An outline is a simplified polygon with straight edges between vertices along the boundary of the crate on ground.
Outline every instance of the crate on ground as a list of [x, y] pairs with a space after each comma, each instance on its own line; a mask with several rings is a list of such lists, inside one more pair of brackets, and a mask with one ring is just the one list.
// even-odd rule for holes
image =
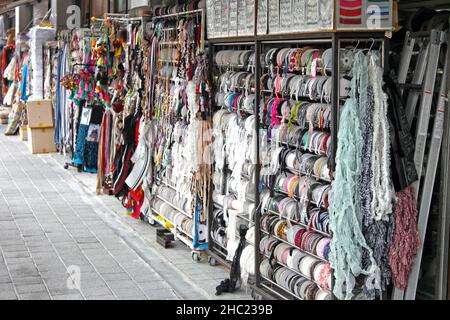
[[49, 153], [56, 152], [56, 146], [54, 142], [55, 128], [32, 128], [28, 127], [27, 131], [28, 141], [28, 146], [32, 154]]
[[52, 104], [51, 100], [29, 100], [26, 105], [27, 113], [28, 127], [33, 129], [38, 128], [54, 128], [54, 121]]
[[174, 238], [174, 234], [169, 231], [169, 230], [163, 228], [159, 228], [157, 229], [156, 230], [156, 241], [165, 248], [166, 248], [170, 247], [172, 243], [175, 239]]

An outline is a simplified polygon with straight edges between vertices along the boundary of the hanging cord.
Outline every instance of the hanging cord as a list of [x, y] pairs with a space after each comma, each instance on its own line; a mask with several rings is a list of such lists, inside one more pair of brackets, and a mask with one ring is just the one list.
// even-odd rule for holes
[[42, 23], [50, 14], [52, 10], [53, 9], [49, 9], [42, 19], [41, 20], [39, 24], [39, 25], [42, 24]]
[[395, 229], [389, 254], [389, 262], [392, 272], [392, 280], [396, 288], [405, 289], [407, 285], [409, 276], [414, 264], [416, 254], [420, 244], [418, 232], [417, 211], [417, 205], [415, 195], [415, 190], [411, 185], [403, 190], [396, 193], [397, 201], [394, 214], [395, 218]]
[[373, 151], [372, 171], [374, 176], [373, 185], [374, 196], [372, 200], [372, 212], [374, 220], [388, 220], [392, 210], [393, 197], [394, 193], [392, 184], [390, 178], [390, 145], [389, 126], [387, 116], [387, 112], [388, 106], [387, 101], [387, 97], [382, 88], [382, 70], [379, 66], [379, 58], [371, 52], [369, 68], [370, 82], [374, 92], [374, 110]]
[[[358, 183], [361, 172], [362, 164], [361, 152], [363, 144], [362, 133], [360, 125], [360, 111], [359, 100], [357, 95], [360, 91], [361, 79], [367, 59], [363, 53], [357, 52], [354, 60], [351, 96], [346, 102], [341, 115], [338, 136], [338, 147], [336, 157], [336, 174], [332, 185], [330, 213], [330, 225], [333, 235], [331, 250], [331, 263], [335, 273], [335, 285], [332, 291], [338, 299], [351, 299], [356, 282], [356, 277], [362, 274], [367, 276], [366, 285], [369, 289], [374, 288], [379, 290], [379, 270], [372, 255], [372, 251], [367, 244], [362, 231], [362, 219], [360, 207], [361, 205], [358, 193]], [[362, 261], [364, 249], [368, 251], [370, 264], [367, 268], [363, 268]]]
[[[369, 84], [367, 92], [366, 108], [362, 102], [361, 106], [365, 111], [366, 121], [362, 124], [366, 133], [364, 137], [366, 153], [363, 154], [363, 171], [360, 179], [361, 183], [360, 191], [363, 215], [364, 235], [369, 246], [373, 252], [373, 257], [380, 269], [380, 279], [376, 279], [380, 284], [383, 291], [390, 282], [391, 274], [388, 260], [390, 244], [392, 239], [393, 229], [392, 204], [394, 200], [394, 193], [389, 170], [390, 158], [390, 148], [389, 125], [387, 117], [387, 100], [382, 88], [382, 73], [377, 56], [373, 52], [369, 52], [369, 69], [368, 74]], [[364, 292], [367, 298], [375, 299], [379, 292], [373, 288], [365, 287]], [[365, 251], [364, 265], [370, 265], [370, 256]]]
[[238, 289], [239, 289], [241, 281], [241, 277], [240, 260], [241, 256], [246, 240], [246, 236], [248, 229], [248, 227], [244, 225], [241, 225], [239, 231], [240, 241], [233, 260], [231, 267], [230, 274], [230, 278], [222, 281], [219, 286], [216, 287], [216, 295], [218, 296], [226, 292], [233, 292]]

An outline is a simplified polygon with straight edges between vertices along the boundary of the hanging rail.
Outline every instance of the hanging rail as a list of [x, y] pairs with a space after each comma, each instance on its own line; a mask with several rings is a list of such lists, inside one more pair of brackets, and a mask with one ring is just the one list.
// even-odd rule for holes
[[196, 15], [200, 13], [203, 13], [204, 10], [202, 9], [197, 9], [195, 10], [187, 11], [176, 13], [163, 15], [157, 16], [152, 17], [152, 20], [163, 19], [171, 18], [172, 17], [174, 18], [182, 16], [191, 15]]

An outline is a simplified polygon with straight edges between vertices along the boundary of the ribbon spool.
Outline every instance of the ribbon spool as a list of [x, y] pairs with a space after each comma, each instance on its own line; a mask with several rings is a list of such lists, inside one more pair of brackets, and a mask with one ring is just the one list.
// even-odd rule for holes
[[[215, 59], [216, 65], [220, 66], [243, 67], [248, 67], [254, 64], [254, 50], [221, 50], [216, 53]], [[252, 55], [253, 57], [253, 61], [251, 61]]]
[[329, 263], [321, 262], [319, 262], [319, 263], [315, 265], [313, 272], [312, 277], [317, 284], [318, 284], [321, 289], [326, 290], [330, 290], [331, 284], [331, 267]]
[[299, 271], [305, 276], [308, 278], [313, 278], [313, 272], [315, 267], [319, 262], [320, 261], [310, 256], [304, 256], [300, 261], [298, 267]]
[[272, 279], [273, 271], [272, 267], [268, 259], [263, 259], [259, 267], [260, 272], [263, 277], [270, 279]]
[[340, 66], [340, 70], [343, 72], [348, 72], [352, 69], [354, 58], [354, 54], [353, 49], [345, 49], [341, 48], [340, 51], [340, 62], [339, 60]]

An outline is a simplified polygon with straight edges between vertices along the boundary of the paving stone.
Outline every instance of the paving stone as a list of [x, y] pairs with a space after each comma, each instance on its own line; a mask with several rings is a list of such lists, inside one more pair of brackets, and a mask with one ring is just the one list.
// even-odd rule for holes
[[101, 276], [107, 281], [125, 280], [131, 280], [130, 276], [126, 273], [122, 272], [123, 273], [102, 273]]
[[7, 292], [14, 293], [14, 287], [12, 283], [0, 283], [0, 295], [3, 292]]
[[4, 290], [0, 291], [0, 300], [16, 300], [18, 299], [16, 295], [13, 291], [2, 291]]
[[130, 289], [128, 288], [135, 289], [133, 288], [138, 289], [138, 287], [132, 282], [128, 280], [109, 280], [111, 281], [106, 281], [109, 287], [113, 290]]
[[3, 247], [2, 245], [2, 249], [5, 255], [5, 256], [9, 253], [15, 254], [13, 253], [26, 252], [27, 250], [27, 249], [25, 245], [4, 245]]
[[170, 289], [170, 285], [168, 285], [166, 281], [161, 280], [157, 281], [159, 280], [151, 282], [143, 283], [139, 284], [139, 287], [143, 290], [153, 290], [166, 289]]
[[55, 251], [52, 245], [48, 244], [50, 245], [45, 244], [47, 245], [42, 245], [29, 247], [29, 250], [32, 254], [33, 255], [36, 253], [51, 253]]
[[56, 278], [60, 278], [64, 277], [64, 279], [67, 279], [69, 275], [68, 274], [66, 270], [64, 272], [61, 270], [52, 270], [50, 271], [41, 271], [40, 274], [43, 280], [53, 279]]
[[62, 263], [58, 263], [56, 262], [52, 264], [43, 264], [37, 265], [37, 267], [40, 273], [43, 274], [49, 273], [58, 274], [63, 274], [67, 273], [67, 269]]
[[39, 276], [27, 276], [29, 277], [25, 277], [14, 279], [14, 284], [17, 285], [25, 285], [38, 284], [42, 284], [43, 282], [42, 278]]
[[46, 292], [35, 292], [33, 293], [28, 293], [20, 294], [19, 296], [19, 300], [51, 300], [51, 299], [50, 295]]
[[0, 278], [0, 284], [5, 284], [12, 283], [12, 281], [9, 275], [10, 274], [3, 274], [5, 275], [1, 275]]
[[7, 245], [22, 245], [24, 244], [24, 240], [23, 242], [22, 238], [11, 237], [5, 238], [7, 237], [0, 239], [0, 246]]
[[79, 246], [84, 252], [87, 249], [93, 249], [97, 250], [98, 249], [103, 249], [103, 245], [101, 243], [97, 242], [95, 243], [80, 243]]
[[80, 280], [81, 282], [81, 290], [90, 289], [100, 288], [106, 286], [106, 282], [99, 277], [94, 279], [90, 278], [92, 279], [87, 278], [82, 275]]
[[119, 273], [123, 273], [124, 271], [124, 270], [121, 266], [116, 263], [114, 264], [104, 264], [98, 265], [94, 264], [95, 267], [97, 271], [101, 274]]
[[88, 300], [117, 300], [117, 298], [112, 295], [104, 295], [102, 296], [91, 296], [86, 299]]
[[34, 263], [32, 258], [30, 257], [20, 257], [18, 258], [7, 258], [6, 260], [8, 265], [19, 264], [32, 264]]
[[99, 243], [98, 239], [96, 237], [90, 236], [92, 237], [75, 237], [75, 239], [78, 244], [95, 243]]
[[19, 285], [15, 285], [16, 291], [20, 294], [28, 293], [41, 292], [47, 292], [47, 290], [44, 284], [17, 284]]
[[13, 278], [16, 277], [16, 278], [23, 277], [31, 276], [35, 276], [39, 275], [38, 271], [34, 265], [29, 265], [25, 266], [21, 265], [13, 265], [9, 267], [10, 273]]
[[144, 290], [145, 295], [151, 300], [157, 300], [172, 299], [176, 297], [176, 296], [171, 290], [167, 289], [160, 289], [152, 290], [148, 289], [150, 290]]
[[52, 295], [53, 300], [84, 300], [83, 296], [80, 294], [65, 294], [61, 295]]
[[49, 289], [50, 294], [52, 297], [64, 295], [78, 295], [80, 294], [78, 290], [79, 289], [70, 289], [66, 287], [50, 288]]
[[145, 297], [145, 295], [142, 290], [141, 290], [137, 287], [130, 287], [128, 288], [112, 289], [112, 290], [116, 296], [120, 299], [125, 299], [128, 297], [141, 296]]
[[88, 298], [94, 296], [103, 296], [112, 295], [112, 291], [105, 285], [99, 287], [83, 288], [82, 286], [81, 290], [84, 296]]

